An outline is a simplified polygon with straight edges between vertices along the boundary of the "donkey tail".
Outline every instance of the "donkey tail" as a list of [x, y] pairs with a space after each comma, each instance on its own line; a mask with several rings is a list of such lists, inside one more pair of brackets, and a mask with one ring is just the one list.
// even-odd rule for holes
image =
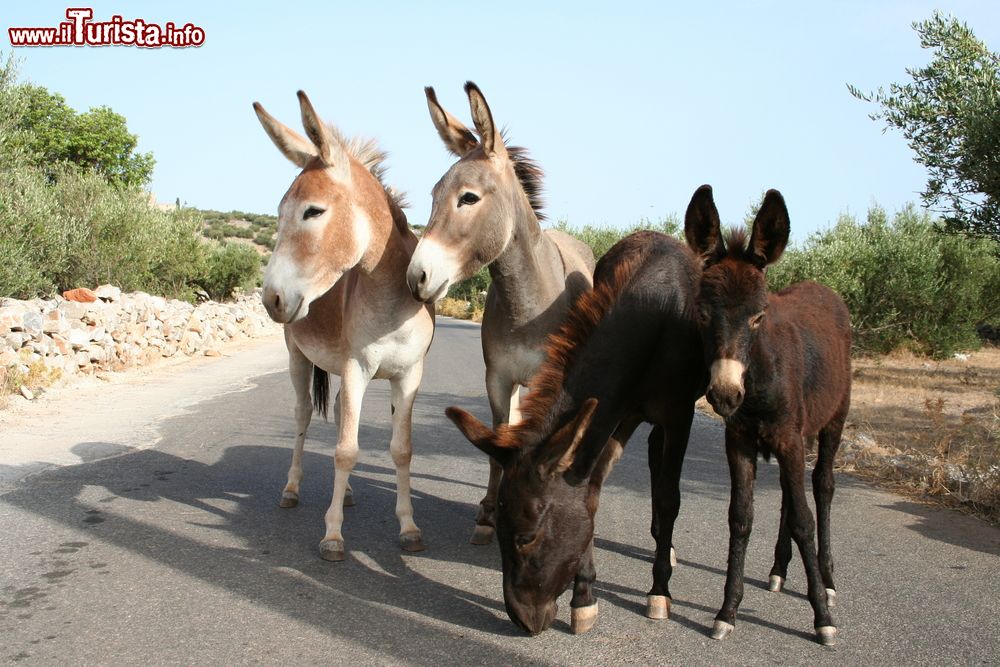
[[327, 420], [328, 410], [329, 388], [329, 377], [328, 372], [318, 366], [313, 365], [312, 399], [314, 410], [323, 416], [324, 420]]

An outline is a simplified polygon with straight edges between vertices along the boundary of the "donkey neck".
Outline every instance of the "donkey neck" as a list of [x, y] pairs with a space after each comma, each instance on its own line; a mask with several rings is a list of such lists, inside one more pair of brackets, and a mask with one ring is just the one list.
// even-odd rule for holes
[[370, 233], [368, 245], [357, 267], [362, 280], [371, 284], [386, 287], [399, 288], [407, 291], [403, 277], [415, 244], [415, 238], [406, 226], [405, 215], [384, 190], [380, 197], [364, 211], [368, 221]]
[[523, 193], [513, 215], [513, 230], [509, 241], [503, 251], [489, 266], [493, 288], [515, 325], [524, 323], [534, 318], [548, 307], [566, 289], [562, 260], [557, 247], [542, 232], [537, 217]]

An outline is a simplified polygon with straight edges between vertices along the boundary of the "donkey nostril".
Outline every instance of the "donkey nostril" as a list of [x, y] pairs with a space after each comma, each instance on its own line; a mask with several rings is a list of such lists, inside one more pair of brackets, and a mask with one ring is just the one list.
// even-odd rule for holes
[[275, 294], [273, 298], [273, 306], [276, 310], [280, 308], [281, 302], [279, 294]]
[[424, 270], [421, 274], [418, 284], [418, 286], [422, 286], [421, 287], [425, 285], [427, 280], [427, 275], [425, 271]]

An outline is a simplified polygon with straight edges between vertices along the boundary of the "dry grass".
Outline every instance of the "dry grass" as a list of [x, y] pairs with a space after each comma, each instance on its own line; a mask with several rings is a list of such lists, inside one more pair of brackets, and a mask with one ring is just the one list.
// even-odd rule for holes
[[27, 367], [27, 371], [22, 371], [18, 366], [0, 367], [0, 407], [5, 406], [10, 396], [20, 393], [22, 387], [25, 387], [33, 393], [37, 393], [39, 389], [47, 388], [60, 379], [62, 375], [61, 369], [49, 367], [42, 360], [30, 361], [29, 354], [22, 352], [20, 356]]
[[851, 411], [845, 435], [842, 460], [843, 468], [880, 484], [971, 511], [993, 521], [1000, 520], [1000, 348], [988, 347], [963, 359], [935, 361], [905, 353], [855, 360]]
[[436, 314], [461, 319], [470, 320], [481, 323], [483, 314], [483, 309], [475, 306], [469, 301], [446, 297], [437, 302], [436, 307]]

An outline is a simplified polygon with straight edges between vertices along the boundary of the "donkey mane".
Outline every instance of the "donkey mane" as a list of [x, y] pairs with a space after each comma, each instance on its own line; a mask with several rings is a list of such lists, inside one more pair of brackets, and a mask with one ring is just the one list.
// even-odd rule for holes
[[375, 139], [357, 136], [348, 138], [334, 125], [326, 122], [327, 127], [337, 140], [344, 146], [348, 153], [362, 164], [376, 179], [382, 186], [392, 203], [401, 209], [409, 206], [405, 193], [394, 188], [385, 182], [385, 176], [388, 170], [387, 160], [388, 152], [380, 148]]
[[536, 218], [540, 221], [545, 220], [545, 215], [543, 211], [544, 202], [542, 196], [544, 172], [535, 160], [529, 157], [527, 149], [519, 146], [507, 146], [508, 155], [513, 163], [515, 173], [522, 188], [527, 196]]
[[567, 369], [573, 364], [580, 350], [611, 310], [624, 290], [628, 287], [637, 271], [647, 260], [650, 250], [648, 244], [634, 250], [615, 266], [611, 277], [579, 295], [571, 307], [558, 331], [548, 336], [545, 346], [545, 359], [531, 382], [530, 390], [521, 406], [522, 420], [514, 425], [503, 424], [498, 428], [496, 446], [508, 448], [521, 448], [525, 443], [525, 436], [542, 432], [548, 424], [551, 409], [561, 395]]
[[750, 261], [752, 253], [748, 247], [748, 234], [746, 229], [733, 227], [729, 229], [728, 236], [726, 240], [726, 256], [736, 260], [746, 261]]

